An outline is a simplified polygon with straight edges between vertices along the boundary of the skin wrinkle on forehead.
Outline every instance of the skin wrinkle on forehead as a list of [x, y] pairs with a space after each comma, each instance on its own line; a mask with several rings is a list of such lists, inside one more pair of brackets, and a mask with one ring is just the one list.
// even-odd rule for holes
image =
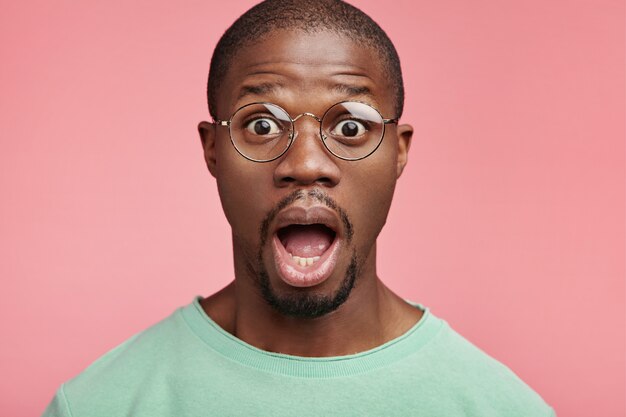
[[[242, 86], [236, 100], [238, 101], [249, 95], [262, 96], [274, 95], [285, 88], [284, 84], [278, 83], [265, 82], [258, 84], [251, 84]], [[341, 83], [336, 83], [330, 86], [330, 90], [337, 94], [344, 96], [347, 99], [357, 97], [363, 97], [374, 98], [374, 94], [372, 93], [370, 88], [364, 85], [353, 85]]]
[[[338, 74], [355, 75], [367, 77], [369, 78], [368, 73], [368, 69], [353, 63], [347, 64], [346, 65], [345, 60], [343, 57], [335, 62], [329, 62], [321, 63], [314, 61], [301, 60], [297, 58], [287, 61], [276, 60], [272, 61], [256, 62], [243, 67], [245, 69], [255, 69], [253, 68], [275, 65], [300, 65], [308, 67], [329, 66], [331, 65], [340, 68], [348, 68], [357, 70], [359, 71], [353, 71], [345, 72], [338, 68]], [[250, 74], [264, 73], [268, 72], [265, 70], [261, 69], [257, 72], [253, 72]], [[372, 51], [376, 54], [376, 50]]]
[[[371, 83], [375, 83], [375, 82], [365, 69], [357, 66], [340, 66], [343, 67], [334, 72], [329, 72], [327, 76], [330, 78], [341, 77], [347, 77], [362, 78]], [[282, 66], [293, 66], [314, 67], [323, 67], [328, 68], [330, 64], [312, 63], [282, 62], [274, 62], [263, 64], [272, 68], [277, 65]], [[293, 78], [284, 74], [278, 74], [272, 69], [262, 69], [250, 72], [246, 72], [245, 77], [252, 77], [262, 75], [279, 76], [282, 78]], [[272, 83], [280, 87], [284, 87], [284, 85], [277, 81], [272, 82], [262, 83], [258, 85], [269, 87]], [[253, 68], [258, 65], [254, 65], [246, 68]], [[330, 80], [327, 84], [332, 84]], [[337, 83], [337, 85], [341, 85], [343, 83]]]

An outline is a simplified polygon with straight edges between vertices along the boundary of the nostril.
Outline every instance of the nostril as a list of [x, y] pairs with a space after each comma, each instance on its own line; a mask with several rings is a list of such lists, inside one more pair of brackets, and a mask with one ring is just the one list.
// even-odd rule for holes
[[[333, 180], [331, 178], [327, 177], [322, 177], [315, 179], [313, 182], [317, 184], [322, 185], [328, 186], [333, 184]], [[280, 183], [284, 184], [283, 185], [296, 183], [299, 181], [294, 178], [289, 176], [284, 177], [280, 178]]]

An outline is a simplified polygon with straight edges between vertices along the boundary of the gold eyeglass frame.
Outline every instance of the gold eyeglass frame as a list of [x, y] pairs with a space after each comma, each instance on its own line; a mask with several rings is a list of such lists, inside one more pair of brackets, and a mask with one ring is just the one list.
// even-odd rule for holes
[[[273, 161], [283, 156], [291, 147], [297, 135], [296, 134], [295, 122], [303, 116], [308, 116], [314, 118], [320, 125], [319, 132], [319, 136], [325, 148], [334, 156], [340, 159], [348, 161], [356, 161], [364, 159], [371, 155], [380, 147], [385, 135], [385, 128], [387, 124], [398, 124], [399, 118], [393, 118], [385, 119], [378, 110], [370, 104], [364, 102], [353, 100], [347, 100], [341, 101], [330, 106], [324, 113], [321, 118], [310, 112], [305, 112], [300, 114], [293, 118], [287, 111], [277, 104], [269, 102], [254, 102], [246, 104], [238, 108], [231, 116], [228, 120], [213, 119], [214, 125], [228, 127], [230, 140], [236, 151], [244, 158], [253, 162], [264, 163]], [[258, 159], [252, 158], [246, 155], [238, 148], [233, 139], [231, 126], [233, 118], [243, 109], [250, 106], [259, 105], [271, 105], [278, 108], [288, 116], [291, 123], [291, 128], [288, 143], [284, 150], [278, 155], [270, 159]], [[357, 103], [365, 105], [372, 109], [379, 115], [382, 122], [382, 132], [377, 144], [371, 151], [362, 157], [354, 158], [349, 158], [338, 155], [330, 149], [326, 143], [326, 137], [323, 131], [322, 122], [330, 110], [336, 106], [346, 103]]]

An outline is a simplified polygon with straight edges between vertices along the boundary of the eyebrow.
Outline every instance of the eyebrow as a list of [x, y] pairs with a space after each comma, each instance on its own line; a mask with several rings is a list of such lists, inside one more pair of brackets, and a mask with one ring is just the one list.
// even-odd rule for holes
[[348, 97], [361, 96], [365, 96], [374, 97], [371, 91], [368, 87], [360, 85], [336, 84], [331, 88], [336, 92], [343, 95], [347, 95]]
[[241, 89], [237, 98], [238, 100], [248, 95], [266, 95], [273, 92], [278, 89], [282, 89], [282, 85], [274, 83], [260, 83], [262, 84], [248, 85], [244, 85]]

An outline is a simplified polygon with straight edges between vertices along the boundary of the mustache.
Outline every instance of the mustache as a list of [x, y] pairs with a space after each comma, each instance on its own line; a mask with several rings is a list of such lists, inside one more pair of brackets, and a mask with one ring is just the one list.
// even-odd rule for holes
[[346, 212], [332, 197], [318, 189], [314, 189], [306, 191], [303, 190], [296, 190], [281, 199], [273, 209], [269, 211], [262, 222], [259, 230], [261, 239], [261, 247], [264, 246], [268, 238], [269, 227], [279, 212], [295, 202], [303, 199], [307, 196], [325, 205], [337, 213], [343, 224], [345, 231], [345, 236], [347, 243], [351, 242], [353, 236], [354, 230], [353, 226]]

